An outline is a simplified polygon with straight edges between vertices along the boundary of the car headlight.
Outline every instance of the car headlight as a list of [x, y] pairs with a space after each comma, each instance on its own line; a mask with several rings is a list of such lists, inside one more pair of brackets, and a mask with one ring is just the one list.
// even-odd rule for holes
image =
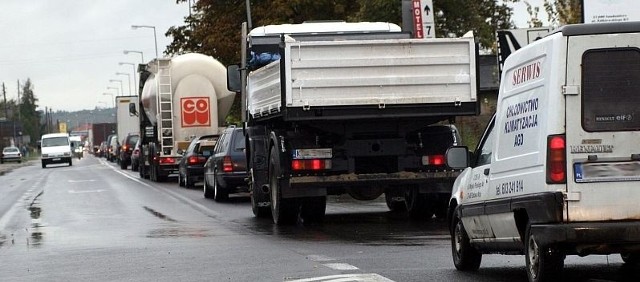
[[40, 155], [44, 158], [46, 158], [50, 156], [47, 154], [44, 154]]
[[70, 152], [66, 152], [65, 151], [64, 156], [70, 156], [71, 155]]

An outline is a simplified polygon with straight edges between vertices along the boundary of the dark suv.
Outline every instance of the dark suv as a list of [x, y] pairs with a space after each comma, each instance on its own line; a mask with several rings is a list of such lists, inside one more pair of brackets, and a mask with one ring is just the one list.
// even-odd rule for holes
[[131, 156], [137, 142], [139, 138], [139, 133], [131, 133], [126, 136], [121, 143], [121, 146], [119, 154], [120, 166], [121, 169], [126, 169], [131, 163]]
[[233, 127], [225, 129], [215, 149], [214, 155], [208, 159], [205, 165], [204, 194], [204, 198], [212, 198], [217, 201], [222, 201], [227, 199], [230, 193], [248, 192], [248, 187], [245, 179], [247, 176], [246, 167], [245, 144], [245, 136], [242, 128], [237, 128]]
[[192, 141], [184, 153], [182, 158], [178, 165], [179, 167], [179, 173], [178, 182], [181, 187], [193, 187], [196, 182], [202, 181], [204, 173], [204, 165], [208, 158], [213, 154], [216, 143], [218, 141], [219, 135], [205, 135], [193, 140]]

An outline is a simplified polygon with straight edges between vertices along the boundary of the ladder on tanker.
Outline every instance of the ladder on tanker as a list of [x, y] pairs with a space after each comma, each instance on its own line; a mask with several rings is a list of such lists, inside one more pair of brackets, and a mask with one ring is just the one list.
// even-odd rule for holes
[[171, 73], [171, 59], [161, 58], [163, 59], [157, 59], [158, 67], [157, 87], [158, 89], [158, 104], [157, 106], [159, 115], [158, 120], [158, 132], [160, 133], [161, 147], [161, 152], [165, 155], [171, 154], [174, 146], [174, 142], [173, 107], [173, 99]]

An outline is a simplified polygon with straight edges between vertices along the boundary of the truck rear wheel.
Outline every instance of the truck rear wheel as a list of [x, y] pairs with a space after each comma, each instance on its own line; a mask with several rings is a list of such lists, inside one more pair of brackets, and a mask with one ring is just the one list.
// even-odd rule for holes
[[420, 194], [417, 186], [412, 188], [408, 188], [405, 194], [406, 209], [410, 217], [414, 219], [428, 219], [432, 217], [434, 211], [427, 194]]
[[300, 213], [301, 213], [300, 217], [302, 218], [304, 223], [313, 223], [322, 222], [324, 218], [326, 210], [326, 196], [321, 196], [317, 197], [313, 197], [305, 198], [302, 203]]
[[397, 189], [395, 190], [391, 190], [385, 191], [385, 201], [388, 208], [393, 212], [402, 212], [406, 211], [406, 205], [404, 197], [401, 192], [402, 191]]
[[297, 222], [299, 211], [299, 205], [296, 199], [283, 199], [281, 192], [281, 183], [286, 183], [290, 180], [285, 176], [278, 178], [281, 174], [281, 169], [279, 157], [276, 149], [273, 146], [270, 151], [269, 176], [270, 189], [272, 218], [274, 223], [278, 225], [282, 225], [293, 224]]

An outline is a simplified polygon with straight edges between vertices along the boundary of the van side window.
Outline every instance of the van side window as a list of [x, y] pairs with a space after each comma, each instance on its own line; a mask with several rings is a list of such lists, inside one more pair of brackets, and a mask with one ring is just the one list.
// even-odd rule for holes
[[493, 130], [495, 117], [491, 121], [485, 133], [481, 142], [476, 150], [477, 159], [476, 160], [476, 166], [479, 166], [491, 163], [492, 150], [495, 137], [495, 131]]
[[640, 58], [640, 49], [628, 47], [618, 48], [592, 49], [585, 52], [582, 57], [582, 125], [585, 131], [591, 132], [640, 130], [640, 115], [636, 116], [638, 107], [640, 103]]

